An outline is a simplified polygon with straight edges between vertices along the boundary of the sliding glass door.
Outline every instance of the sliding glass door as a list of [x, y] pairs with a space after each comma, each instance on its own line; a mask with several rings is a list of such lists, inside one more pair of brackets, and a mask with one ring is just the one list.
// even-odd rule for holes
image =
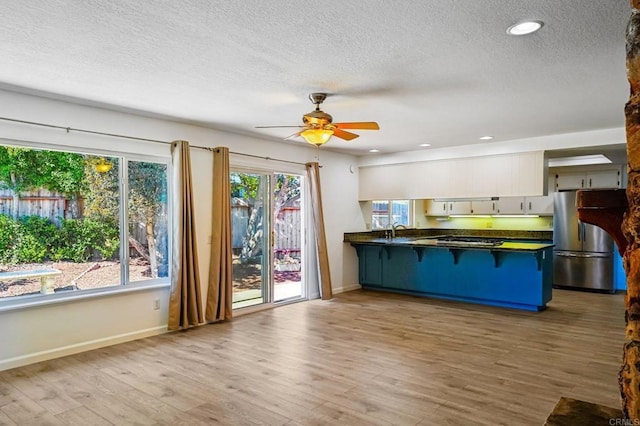
[[250, 306], [268, 302], [269, 260], [270, 258], [265, 231], [269, 229], [269, 209], [265, 209], [269, 199], [267, 190], [270, 186], [270, 176], [266, 174], [237, 172], [231, 172], [230, 176], [231, 188], [232, 238], [233, 261], [232, 265], [233, 279], [233, 307], [237, 308]]
[[273, 254], [274, 302], [296, 299], [304, 296], [302, 276], [303, 217], [301, 190], [302, 176], [282, 173], [275, 173], [274, 177], [273, 204]]
[[262, 304], [296, 300], [306, 296], [302, 276], [304, 217], [302, 209], [302, 176], [289, 174], [246, 171], [232, 171], [230, 175], [231, 189], [233, 271], [233, 309], [241, 308]]

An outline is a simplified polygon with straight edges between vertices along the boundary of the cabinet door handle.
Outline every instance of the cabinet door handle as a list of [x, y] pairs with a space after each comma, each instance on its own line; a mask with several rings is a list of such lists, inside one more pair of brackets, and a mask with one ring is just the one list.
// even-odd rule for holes
[[528, 204], [528, 209], [531, 210], [532, 210], [532, 204], [531, 200]]
[[581, 187], [584, 188], [584, 177], [581, 181]]
[[449, 209], [451, 211], [453, 211], [453, 205], [451, 202]]
[[520, 205], [520, 210], [523, 211], [524, 209], [524, 202], [521, 202]]
[[496, 202], [492, 203], [492, 211], [495, 211], [495, 203]]
[[589, 187], [592, 187], [592, 180], [590, 177], [589, 182]]

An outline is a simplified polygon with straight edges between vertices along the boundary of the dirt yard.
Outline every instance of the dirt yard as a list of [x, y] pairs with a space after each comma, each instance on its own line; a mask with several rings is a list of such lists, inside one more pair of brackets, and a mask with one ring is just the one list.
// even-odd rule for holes
[[[78, 263], [66, 262], [48, 262], [36, 264], [0, 265], [0, 272], [21, 271], [48, 268], [54, 268], [62, 271], [62, 275], [56, 277], [55, 291], [61, 291], [79, 289], [87, 289], [107, 287], [120, 284], [120, 263], [111, 261], [99, 261], [97, 262]], [[39, 294], [41, 285], [40, 278], [9, 281], [0, 281], [0, 298], [31, 294]], [[132, 259], [129, 269], [130, 281], [137, 281], [149, 279], [149, 266], [147, 262], [141, 259]]]
[[[54, 268], [62, 271], [62, 275], [56, 277], [55, 291], [61, 291], [99, 288], [120, 285], [120, 263], [111, 261], [99, 261], [97, 262], [78, 263], [66, 262], [49, 262], [38, 264], [0, 265], [0, 272], [7, 272], [31, 270], [47, 268]], [[233, 291], [238, 292], [261, 288], [261, 266], [257, 264], [241, 264], [238, 259], [234, 259], [233, 266]], [[41, 285], [40, 278], [9, 281], [0, 281], [0, 298], [32, 294], [39, 294]], [[129, 269], [130, 281], [139, 281], [149, 279], [149, 264], [142, 259], [133, 259]], [[274, 271], [274, 282], [279, 283], [289, 281], [300, 281], [300, 271]]]
[[[233, 292], [240, 292], [255, 289], [260, 289], [262, 281], [261, 269], [262, 269], [260, 264], [252, 263], [241, 263], [238, 257], [234, 257], [232, 266], [233, 270]], [[301, 276], [300, 271], [274, 271], [274, 282], [279, 283], [290, 281], [301, 281]]]

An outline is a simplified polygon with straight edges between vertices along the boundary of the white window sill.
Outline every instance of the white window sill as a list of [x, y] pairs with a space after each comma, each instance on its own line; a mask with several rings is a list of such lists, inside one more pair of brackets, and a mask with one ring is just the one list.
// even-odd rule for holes
[[170, 282], [165, 280], [157, 280], [144, 283], [139, 283], [87, 290], [65, 291], [47, 295], [35, 295], [10, 297], [5, 299], [0, 299], [0, 313], [9, 311], [25, 309], [47, 305], [66, 303], [81, 300], [113, 296], [127, 293], [145, 291], [170, 287]]

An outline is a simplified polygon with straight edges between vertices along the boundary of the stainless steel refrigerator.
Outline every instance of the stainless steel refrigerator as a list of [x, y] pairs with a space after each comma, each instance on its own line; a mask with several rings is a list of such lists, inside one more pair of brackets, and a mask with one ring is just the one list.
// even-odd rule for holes
[[593, 225], [580, 222], [578, 218], [576, 204], [576, 191], [564, 191], [554, 193], [554, 231], [553, 282], [554, 286], [581, 289], [590, 289], [613, 292], [614, 288], [613, 257], [614, 244], [612, 238], [602, 229]]

